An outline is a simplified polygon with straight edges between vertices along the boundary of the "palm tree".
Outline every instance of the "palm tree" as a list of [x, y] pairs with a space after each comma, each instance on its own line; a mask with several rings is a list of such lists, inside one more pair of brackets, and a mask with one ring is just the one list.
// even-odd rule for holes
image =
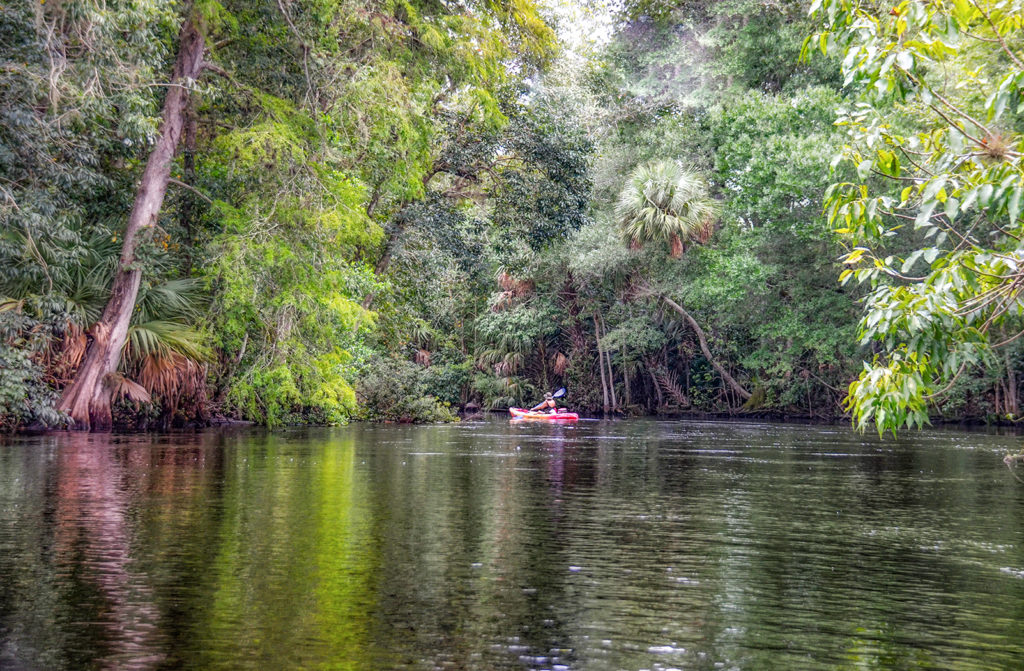
[[[680, 167], [675, 161], [661, 160], [638, 166], [630, 175], [616, 206], [616, 216], [623, 235], [629, 245], [635, 247], [651, 242], [669, 242], [671, 258], [679, 259], [689, 243], [706, 243], [710, 238], [718, 211], [717, 204], [709, 196], [706, 182], [700, 175]], [[744, 401], [751, 399], [751, 393], [741, 386], [713, 356], [707, 343], [706, 334], [695, 319], [677, 302], [662, 294], [647, 289], [665, 304], [683, 317], [696, 334], [703, 354], [708, 362]]]
[[679, 259], [690, 242], [705, 243], [710, 238], [717, 213], [717, 205], [708, 194], [707, 184], [701, 176], [683, 168], [672, 160], [662, 160], [641, 165], [634, 169], [621, 193], [614, 213], [629, 246], [638, 247], [651, 242], [669, 242], [671, 258]]
[[[119, 249], [109, 230], [98, 226], [93, 230], [68, 229], [66, 237], [35, 241], [18, 231], [10, 231], [6, 236], [13, 249], [27, 250], [17, 257], [7, 257], [8, 267], [0, 280], [0, 312], [9, 310], [25, 314], [34, 323], [49, 325], [54, 337], [39, 349], [35, 358], [44, 365], [46, 377], [58, 386], [71, 379], [85, 358], [91, 326], [97, 322], [109, 297], [109, 288], [116, 269]], [[136, 402], [149, 402], [153, 393], [160, 397], [166, 414], [172, 415], [182, 399], [197, 398], [201, 402], [205, 394], [205, 363], [210, 357], [205, 334], [194, 326], [202, 320], [204, 301], [202, 288], [195, 279], [183, 278], [142, 283], [140, 287], [116, 369], [107, 375], [112, 398], [124, 397]], [[153, 274], [166, 276], [175, 272], [165, 258], [149, 259]]]

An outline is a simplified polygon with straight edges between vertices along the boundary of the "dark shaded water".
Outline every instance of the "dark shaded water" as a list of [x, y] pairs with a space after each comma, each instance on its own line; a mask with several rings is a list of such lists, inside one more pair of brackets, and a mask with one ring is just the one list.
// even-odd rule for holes
[[0, 669], [845, 669], [1018, 669], [1024, 667], [1024, 490], [1001, 463], [1003, 453], [1018, 449], [1020, 438], [933, 431], [883, 443], [844, 428], [640, 421], [553, 426], [493, 421], [455, 426], [366, 426], [273, 434], [234, 432], [179, 436], [59, 436], [15, 439], [0, 446]]

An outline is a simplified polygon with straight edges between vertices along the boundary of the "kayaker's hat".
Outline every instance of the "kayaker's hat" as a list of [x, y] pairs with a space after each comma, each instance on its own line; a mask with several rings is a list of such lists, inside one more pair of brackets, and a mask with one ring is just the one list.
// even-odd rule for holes
[[545, 399], [551, 399], [553, 398], [553, 394], [551, 392], [547, 392], [546, 394], [545, 392]]

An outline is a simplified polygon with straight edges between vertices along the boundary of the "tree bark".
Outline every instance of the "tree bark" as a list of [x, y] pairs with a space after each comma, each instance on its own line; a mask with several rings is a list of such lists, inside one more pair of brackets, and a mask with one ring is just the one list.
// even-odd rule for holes
[[660, 298], [670, 307], [680, 314], [688, 323], [695, 332], [698, 338], [700, 348], [705, 357], [711, 365], [719, 374], [722, 378], [737, 394], [745, 400], [747, 400], [751, 397], [751, 393], [741, 386], [713, 357], [707, 344], [704, 332], [692, 316], [677, 303], [663, 294]]
[[93, 339], [71, 385], [64, 392], [57, 408], [70, 415], [75, 429], [109, 431], [112, 427], [111, 403], [112, 389], [112, 375], [117, 371], [141, 280], [141, 270], [136, 264], [136, 253], [141, 233], [155, 225], [165, 196], [170, 176], [171, 164], [185, 124], [189, 80], [195, 80], [200, 75], [205, 44], [204, 36], [189, 12], [183, 23], [179, 38], [179, 50], [163, 107], [160, 135], [147, 161], [125, 231], [119, 265], [114, 278], [108, 302], [99, 321], [90, 327], [89, 332]]
[[379, 277], [385, 274], [390, 264], [394, 250], [405, 229], [406, 222], [402, 213], [399, 212], [386, 240], [383, 251], [374, 268], [375, 274]]
[[[608, 377], [608, 385], [612, 411], [614, 412], [618, 410], [618, 405], [614, 387], [614, 376], [610, 353], [608, 350], [604, 350], [604, 355], [607, 363]], [[604, 322], [603, 317], [599, 317], [602, 333], [601, 338], [608, 333]]]
[[1008, 350], [1004, 350], [1004, 358], [1006, 366], [1006, 372], [1007, 380], [1006, 385], [1007, 389], [1006, 400], [1006, 412], [1016, 417], [1018, 413], [1017, 383], [1016, 376]]
[[[183, 182], [194, 188], [196, 180], [195, 158], [197, 127], [197, 115], [192, 101], [188, 101], [185, 108], [185, 117], [183, 135], [182, 170]], [[183, 196], [180, 207], [179, 220], [185, 234], [187, 243], [184, 247], [185, 253], [185, 276], [191, 275], [192, 268], [193, 230], [192, 226], [196, 208], [195, 205], [196, 197], [193, 192]]]
[[664, 406], [664, 401], [662, 392], [658, 381], [654, 372], [654, 367], [651, 361], [646, 361], [645, 366], [649, 373], [657, 399], [657, 410]]
[[[394, 222], [390, 230], [380, 257], [375, 265], [375, 274], [379, 277], [384, 275], [390, 265], [395, 247], [404, 233], [408, 223], [407, 208], [415, 202], [410, 200], [403, 203], [397, 211]], [[434, 176], [443, 170], [436, 164], [421, 178], [425, 193]], [[376, 192], [367, 208], [367, 215], [372, 217], [372, 212], [376, 207], [380, 194]], [[368, 302], [372, 304], [372, 294]], [[363, 307], [370, 307], [367, 303]]]
[[632, 405], [629, 372], [626, 361], [626, 350], [624, 344], [621, 348], [622, 364], [622, 370], [623, 374], [626, 398], [625, 402], [627, 409]]
[[605, 414], [609, 414], [609, 398], [608, 394], [602, 349], [600, 343], [600, 330], [598, 324], [596, 313], [593, 317], [595, 332], [595, 340], [597, 347], [599, 359], [599, 366], [602, 389], [603, 397], [603, 410]]

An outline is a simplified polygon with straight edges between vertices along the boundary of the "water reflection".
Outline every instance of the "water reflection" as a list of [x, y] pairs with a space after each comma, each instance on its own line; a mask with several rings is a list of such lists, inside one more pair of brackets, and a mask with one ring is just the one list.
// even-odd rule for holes
[[640, 421], [558, 427], [499, 423], [434, 427], [376, 426], [273, 434], [246, 432], [157, 437], [57, 436], [16, 440], [0, 448], [0, 669], [714, 669], [1013, 668], [1024, 653], [1017, 631], [1024, 616], [1024, 490], [1007, 475], [998, 457], [1012, 441], [991, 435], [930, 432], [899, 444], [874, 442], [835, 428]]

